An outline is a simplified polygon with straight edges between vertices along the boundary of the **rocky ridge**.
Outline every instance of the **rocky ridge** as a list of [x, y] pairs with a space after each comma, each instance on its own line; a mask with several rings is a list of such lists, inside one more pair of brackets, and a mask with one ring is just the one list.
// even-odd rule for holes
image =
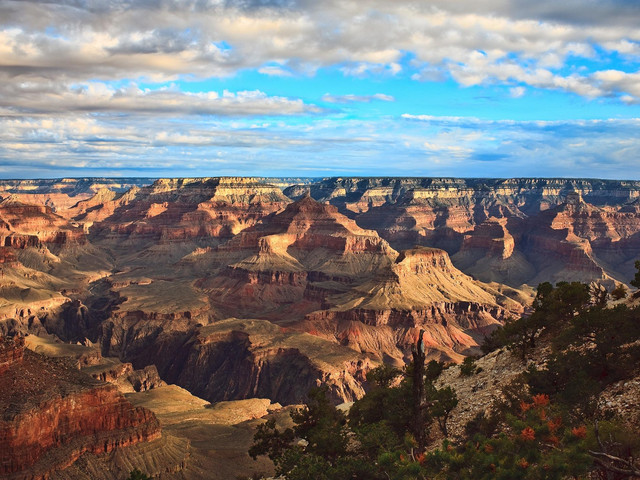
[[[484, 281], [496, 281], [514, 286], [526, 283], [532, 285], [548, 280], [601, 281], [609, 285], [626, 280], [633, 271], [633, 261], [640, 253], [638, 242], [639, 224], [636, 207], [640, 193], [640, 183], [631, 181], [564, 179], [458, 179], [427, 178], [329, 178], [312, 185], [309, 190], [314, 198], [332, 203], [363, 227], [375, 230], [397, 250], [419, 245], [442, 248], [450, 254], [456, 266]], [[292, 187], [284, 191], [293, 198], [298, 198], [308, 187]]]
[[25, 349], [22, 338], [11, 340], [3, 339], [0, 348], [0, 363], [3, 369], [0, 379], [0, 403], [3, 413], [0, 419], [0, 474], [5, 478], [47, 478], [52, 472], [69, 466], [86, 451], [95, 454], [108, 453], [120, 448], [158, 439], [161, 434], [159, 425], [155, 417], [149, 410], [134, 407], [112, 386], [92, 379], [72, 368], [63, 360], [48, 359]]
[[[2, 255], [8, 266], [17, 261], [23, 266], [6, 268], [20, 295], [33, 295], [35, 279], [28, 285], [23, 259], [42, 290], [59, 303], [25, 311], [14, 319], [8, 306], [4, 328], [35, 332], [42, 329], [73, 341], [88, 338], [100, 346], [104, 355], [115, 355], [139, 369], [156, 363], [161, 378], [168, 377], [210, 399], [240, 398], [253, 393], [256, 385], [214, 392], [205, 377], [197, 379], [182, 375], [179, 370], [217, 358], [219, 351], [203, 340], [208, 327], [230, 319], [263, 321], [296, 334], [309, 334], [332, 344], [356, 360], [363, 354], [371, 362], [404, 363], [419, 329], [426, 329], [430, 357], [457, 361], [476, 350], [484, 335], [510, 315], [518, 315], [527, 299], [518, 289], [480, 282], [471, 277], [518, 286], [544, 280], [578, 279], [618, 282], [634, 259], [640, 186], [635, 182], [577, 180], [387, 179], [327, 179], [287, 187], [295, 178], [268, 185], [262, 179], [232, 178], [160, 179], [149, 185], [118, 191], [98, 187], [93, 197], [79, 201], [58, 216], [85, 237], [86, 246], [73, 248], [74, 255], [48, 257], [57, 268], [44, 266], [36, 247], [6, 248]], [[220, 349], [229, 348], [253, 359], [236, 371], [267, 378], [278, 355], [258, 359], [236, 331], [234, 341], [220, 340]], [[75, 285], [58, 281], [89, 258], [84, 248], [94, 248], [90, 275], [75, 275]], [[328, 374], [300, 347], [300, 361], [308, 364], [316, 380]], [[278, 395], [283, 404], [299, 401], [299, 392]], [[155, 344], [162, 345], [165, 356], [174, 360], [172, 365], [151, 351]], [[358, 389], [345, 383], [343, 400], [353, 397]], [[191, 353], [188, 362], [175, 354], [182, 349]], [[223, 368], [211, 360], [210, 369]], [[279, 388], [261, 390], [273, 395]], [[273, 373], [273, 386], [280, 374]]]

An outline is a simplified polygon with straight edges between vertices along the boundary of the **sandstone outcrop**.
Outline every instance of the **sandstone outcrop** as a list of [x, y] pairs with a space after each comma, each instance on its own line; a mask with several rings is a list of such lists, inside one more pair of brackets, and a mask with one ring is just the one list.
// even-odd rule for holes
[[522, 307], [516, 301], [504, 299], [498, 304], [497, 293], [490, 287], [474, 281], [453, 266], [447, 254], [442, 250], [419, 247], [401, 253], [389, 267], [380, 271], [378, 275], [346, 292], [328, 297], [332, 307], [306, 315], [307, 328], [333, 336], [341, 343], [362, 352], [366, 352], [381, 360], [392, 361], [400, 365], [409, 360], [411, 347], [415, 342], [420, 329], [425, 330], [425, 342], [429, 349], [428, 354], [430, 358], [459, 361], [466, 354], [478, 347], [484, 336], [510, 316], [520, 311]]
[[484, 336], [509, 315], [521, 311], [521, 305], [514, 301], [497, 302], [498, 294], [489, 287], [475, 282], [453, 266], [446, 252], [437, 249], [417, 248], [399, 254], [373, 231], [363, 229], [331, 205], [319, 203], [308, 196], [304, 196], [281, 212], [242, 232], [225, 244], [202, 256], [218, 259], [218, 265], [224, 265], [223, 259], [233, 262], [214, 271], [196, 284], [209, 293], [210, 302], [219, 314], [229, 317], [262, 318], [322, 337], [371, 356], [378, 361], [386, 360], [401, 363], [408, 358], [411, 345], [420, 328], [425, 328], [431, 337], [432, 357], [460, 360], [463, 352], [473, 351]]
[[48, 478], [52, 472], [69, 466], [86, 451], [96, 454], [111, 452], [116, 449], [159, 438], [161, 434], [159, 425], [154, 415], [146, 409], [133, 407], [113, 386], [95, 380], [70, 367], [65, 360], [49, 359], [25, 349], [23, 341], [18, 338], [14, 340], [3, 339], [0, 348], [0, 364], [4, 370], [0, 375], [0, 404], [3, 412], [0, 418], [0, 475], [4, 478], [26, 478], [31, 479]]
[[226, 316], [266, 318], [271, 312], [276, 317], [300, 318], [304, 313], [319, 308], [324, 298], [322, 291], [324, 286], [343, 289], [373, 274], [383, 265], [390, 265], [396, 252], [373, 231], [362, 229], [332, 206], [319, 203], [309, 197], [305, 197], [289, 205], [283, 212], [265, 219], [259, 224], [241, 232], [228, 242], [209, 254], [210, 261], [222, 266], [218, 272], [199, 281], [198, 286], [209, 293], [211, 303]]
[[[53, 211], [50, 206], [27, 204], [11, 196], [0, 201], [0, 294], [5, 301], [0, 304], [0, 320], [12, 318], [23, 325], [19, 330], [37, 332], [46, 315], [55, 315], [68, 300], [67, 293], [84, 290], [89, 282], [106, 274], [110, 269], [104, 253], [89, 243], [82, 229]], [[6, 333], [7, 328], [0, 327]]]
[[92, 367], [87, 368], [83, 370], [93, 378], [101, 381], [116, 384], [121, 392], [127, 392], [131, 391], [140, 392], [167, 385], [160, 377], [155, 365], [149, 365], [139, 370], [134, 370], [131, 363], [112, 362], [114, 363], [102, 362], [102, 364]]
[[11, 195], [0, 202], [0, 244], [4, 246], [19, 249], [24, 249], [28, 247], [38, 247], [44, 244], [50, 246], [59, 246], [69, 244], [80, 244], [86, 241], [84, 234], [81, 229], [72, 225], [65, 219], [55, 214], [51, 207], [47, 206], [22, 203]]
[[96, 240], [126, 241], [129, 247], [139, 248], [158, 242], [198, 241], [213, 245], [220, 243], [220, 239], [228, 239], [245, 228], [254, 224], [263, 217], [284, 208], [290, 201], [278, 188], [250, 178], [204, 178], [200, 179], [161, 179], [148, 186], [112, 198], [105, 192], [98, 193], [99, 197], [87, 201], [87, 205], [78, 205], [77, 221], [89, 220], [93, 223], [92, 234]]
[[526, 283], [534, 285], [541, 281], [575, 280], [613, 282], [626, 282], [633, 271], [633, 258], [638, 257], [638, 199], [640, 195], [640, 183], [628, 181], [553, 179], [505, 179], [371, 178], [330, 178], [309, 186], [287, 188], [284, 192], [297, 199], [306, 188], [314, 198], [334, 204], [343, 212], [348, 213], [363, 227], [375, 230], [397, 250], [419, 245], [442, 248], [448, 252], [458, 267], [484, 281], [497, 281], [516, 286]]

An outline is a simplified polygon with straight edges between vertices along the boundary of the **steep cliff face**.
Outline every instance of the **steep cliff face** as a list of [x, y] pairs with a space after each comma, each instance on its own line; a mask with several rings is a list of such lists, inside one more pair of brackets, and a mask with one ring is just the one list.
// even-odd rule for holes
[[323, 297], [320, 291], [324, 283], [331, 282], [343, 289], [365, 277], [372, 275], [383, 265], [389, 265], [397, 254], [375, 232], [358, 227], [354, 222], [338, 212], [335, 207], [317, 202], [309, 197], [305, 197], [289, 205], [283, 212], [264, 219], [260, 224], [242, 231], [227, 243], [208, 253], [209, 262], [223, 266], [218, 272], [203, 279], [197, 284], [209, 293], [210, 300], [224, 316], [294, 319], [320, 307]]
[[491, 217], [477, 225], [470, 231], [465, 233], [461, 247], [452, 257], [455, 264], [463, 271], [477, 278], [489, 281], [519, 285], [529, 282], [536, 276], [536, 268], [523, 252], [523, 230], [525, 226], [525, 220], [521, 218], [499, 218]]
[[576, 280], [587, 282], [597, 280], [612, 286], [615, 280], [626, 281], [631, 271], [628, 265], [638, 253], [637, 246], [633, 248], [640, 231], [640, 217], [626, 206], [620, 207], [605, 206], [599, 207], [586, 203], [578, 192], [572, 192], [566, 196], [564, 202], [537, 215], [527, 219], [519, 239], [519, 247], [535, 267], [537, 274], [530, 283], [542, 281]]
[[122, 192], [127, 190], [134, 186], [144, 186], [152, 183], [155, 179], [138, 177], [126, 178], [104, 178], [92, 177], [90, 178], [70, 178], [48, 179], [24, 179], [10, 180], [4, 179], [0, 180], [0, 192], [6, 192], [9, 194], [42, 195], [63, 194], [71, 197], [75, 197], [79, 195], [92, 195], [105, 187], [118, 192]]
[[0, 418], [0, 474], [4, 478], [24, 478], [33, 479], [48, 478], [51, 472], [70, 466], [83, 452], [107, 453], [119, 448], [159, 438], [161, 434], [159, 425], [155, 417], [149, 410], [133, 407], [113, 386], [94, 380], [70, 367], [63, 361], [46, 358], [25, 349], [23, 342], [3, 339], [0, 349], [0, 362], [5, 370], [0, 376], [0, 403], [3, 412]]
[[304, 196], [280, 213], [242, 232], [230, 241], [205, 255], [216, 258], [230, 258], [232, 262], [196, 284], [210, 293], [210, 301], [223, 316], [266, 318], [323, 337], [380, 360], [384, 359], [400, 363], [408, 358], [411, 345], [420, 328], [426, 328], [431, 337], [432, 357], [460, 360], [461, 353], [477, 347], [483, 335], [499, 324], [509, 313], [518, 312], [521, 307], [516, 301], [497, 303], [497, 293], [487, 286], [475, 282], [453, 266], [446, 252], [437, 249], [419, 248], [397, 253], [373, 231], [363, 229], [331, 206]]
[[210, 325], [181, 330], [165, 330], [154, 337], [152, 342], [138, 334], [146, 328], [143, 321], [127, 326], [129, 334], [136, 339], [119, 346], [121, 356], [130, 359], [134, 366], [155, 365], [162, 378], [169, 383], [176, 383], [196, 395], [213, 402], [249, 398], [268, 398], [283, 404], [294, 404], [303, 402], [310, 387], [326, 382], [330, 387], [332, 396], [338, 403], [359, 398], [364, 394], [362, 383], [368, 370], [376, 363], [352, 350], [327, 339], [282, 327], [266, 320], [244, 319], [225, 319]]
[[[51, 206], [26, 204], [11, 196], [0, 202], [0, 293], [5, 300], [0, 307], [0, 319], [18, 317], [30, 322], [35, 321], [47, 312], [52, 312], [67, 300], [65, 292], [84, 289], [89, 281], [106, 273], [110, 269], [103, 253], [90, 244], [81, 228], [53, 212]], [[28, 310], [28, 316], [23, 315]]]
[[[638, 255], [638, 199], [640, 195], [640, 183], [627, 181], [543, 179], [415, 179], [407, 178], [385, 179], [332, 178], [311, 186], [311, 195], [322, 201], [328, 201], [353, 217], [359, 225], [375, 230], [396, 249], [409, 248], [416, 244], [445, 249], [452, 257], [457, 266], [485, 281], [497, 281], [516, 286], [523, 283], [534, 284], [546, 280], [564, 280], [601, 281], [612, 284], [613, 280], [626, 282], [633, 271], [633, 257]], [[294, 197], [301, 194], [301, 187], [291, 187], [284, 191]]]
[[4, 246], [22, 249], [29, 247], [38, 247], [43, 244], [53, 247], [70, 244], [80, 244], [85, 243], [86, 239], [82, 230], [71, 224], [65, 219], [55, 214], [50, 206], [26, 204], [11, 196], [0, 201], [0, 243]]
[[510, 315], [521, 311], [521, 307], [517, 302], [506, 299], [498, 304], [497, 293], [487, 286], [473, 280], [455, 268], [444, 251], [430, 248], [416, 248], [401, 253], [390, 267], [380, 271], [378, 275], [346, 292], [329, 297], [330, 308], [306, 315], [306, 327], [335, 337], [342, 344], [383, 358], [392, 359], [400, 364], [410, 359], [410, 347], [414, 344], [420, 329], [424, 329], [430, 357], [460, 361], [461, 354], [477, 347], [481, 339]]
[[106, 187], [99, 190], [91, 197], [78, 201], [73, 205], [68, 208], [63, 210], [61, 214], [83, 225], [86, 234], [92, 225], [97, 221], [103, 220], [113, 214], [115, 210], [124, 206], [134, 199], [139, 187], [135, 186], [125, 192], [119, 193]]
[[290, 201], [278, 188], [250, 178], [206, 178], [202, 179], [159, 179], [149, 186], [111, 199], [103, 193], [101, 198], [89, 200], [88, 209], [80, 205], [76, 220], [93, 222], [92, 237], [98, 241], [127, 241], [130, 247], [143, 246], [155, 242], [207, 241], [211, 244], [217, 244], [221, 238], [227, 239], [245, 228], [254, 224], [263, 217], [284, 208]]

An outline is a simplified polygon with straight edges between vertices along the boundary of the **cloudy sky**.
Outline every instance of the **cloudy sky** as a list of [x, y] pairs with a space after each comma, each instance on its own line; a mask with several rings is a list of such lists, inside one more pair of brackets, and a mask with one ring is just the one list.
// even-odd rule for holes
[[198, 176], [221, 175], [303, 176], [364, 175], [498, 177], [530, 176], [640, 179], [640, 2], [634, 0], [257, 0], [0, 0], [0, 178], [83, 176]]

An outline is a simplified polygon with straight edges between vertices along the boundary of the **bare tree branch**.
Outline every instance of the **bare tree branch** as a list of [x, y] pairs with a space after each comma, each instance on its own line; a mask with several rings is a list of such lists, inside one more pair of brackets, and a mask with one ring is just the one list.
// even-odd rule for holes
[[[634, 477], [640, 477], [640, 469], [638, 469], [630, 462], [621, 458], [602, 452], [597, 452], [589, 450], [588, 453], [594, 457], [595, 457], [595, 462], [606, 470]], [[604, 458], [612, 462], [617, 462], [625, 466], [626, 468], [617, 467], [606, 462], [601, 458]]]

